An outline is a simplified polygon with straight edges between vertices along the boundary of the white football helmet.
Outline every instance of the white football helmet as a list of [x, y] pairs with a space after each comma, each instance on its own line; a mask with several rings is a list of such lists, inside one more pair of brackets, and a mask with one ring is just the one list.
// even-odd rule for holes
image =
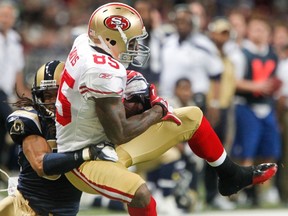
[[141, 17], [135, 9], [128, 5], [122, 3], [114, 2], [103, 5], [95, 10], [91, 16], [89, 21], [88, 28], [88, 33], [90, 40], [92, 46], [97, 46], [101, 48], [111, 55], [126, 66], [127, 66], [131, 63], [132, 65], [140, 67], [144, 65], [147, 61], [149, 57], [150, 53], [150, 49], [146, 46], [139, 42], [144, 39], [148, 36]]

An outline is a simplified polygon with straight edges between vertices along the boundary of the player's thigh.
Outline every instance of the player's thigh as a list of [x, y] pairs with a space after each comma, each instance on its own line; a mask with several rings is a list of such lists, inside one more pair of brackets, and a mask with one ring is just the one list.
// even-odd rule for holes
[[117, 153], [119, 157], [119, 161], [123, 163], [127, 167], [132, 165], [151, 160], [158, 157], [172, 147], [181, 142], [189, 140], [193, 135], [199, 126], [201, 122], [203, 115], [202, 111], [197, 107], [192, 106], [188, 107], [180, 108], [173, 111], [182, 122], [182, 125], [178, 126], [173, 122], [169, 121], [163, 121], [152, 126], [146, 131], [142, 134], [135, 138], [129, 142], [124, 144], [117, 147]]
[[9, 196], [6, 197], [0, 201], [0, 215], [11, 216], [15, 216], [14, 210], [14, 206], [13, 199], [15, 199], [15, 197]]
[[129, 171], [129, 170], [120, 163], [111, 162], [107, 161], [90, 161], [84, 163], [77, 169], [75, 169], [70, 172], [65, 174], [69, 181], [77, 188], [82, 191], [92, 194], [101, 194], [111, 199], [118, 200], [130, 203], [137, 189], [146, 182], [138, 175]]

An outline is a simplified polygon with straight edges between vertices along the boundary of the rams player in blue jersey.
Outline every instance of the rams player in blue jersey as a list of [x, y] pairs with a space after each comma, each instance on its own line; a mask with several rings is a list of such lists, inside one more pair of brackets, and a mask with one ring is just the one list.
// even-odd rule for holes
[[[11, 195], [0, 201], [0, 215], [10, 216], [21, 215], [30, 216], [41, 215], [74, 216], [79, 212], [79, 204], [82, 192], [78, 190], [66, 179], [65, 175], [60, 174], [77, 167], [85, 160], [90, 160], [92, 157], [96, 159], [99, 152], [93, 151], [89, 149], [73, 152], [67, 154], [53, 153], [56, 152], [56, 134], [54, 114], [55, 108], [55, 104], [61, 73], [64, 67], [64, 63], [55, 60], [47, 63], [40, 67], [36, 74], [32, 89], [33, 100], [22, 96], [14, 105], [20, 108], [12, 113], [7, 119], [6, 125], [10, 135], [14, 142], [19, 145], [18, 163], [22, 167], [19, 176], [17, 189], [13, 195]], [[58, 155], [56, 159], [62, 161], [61, 167], [51, 166], [55, 157], [54, 155]], [[48, 176], [49, 170], [56, 170], [59, 175]], [[89, 153], [84, 158], [83, 152]]]

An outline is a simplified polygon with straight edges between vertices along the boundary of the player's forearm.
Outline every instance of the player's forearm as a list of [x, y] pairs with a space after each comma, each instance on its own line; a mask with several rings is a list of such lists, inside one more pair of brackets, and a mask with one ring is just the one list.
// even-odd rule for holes
[[126, 140], [123, 141], [123, 143], [127, 142], [143, 133], [144, 132], [151, 126], [161, 121], [161, 119], [163, 116], [163, 109], [159, 106], [157, 105], [148, 110], [141, 114], [133, 116], [128, 119], [128, 123], [124, 129], [125, 136]]
[[79, 167], [84, 161], [82, 150], [79, 150], [74, 152], [56, 153], [48, 153], [44, 155], [43, 162], [43, 170], [46, 176], [47, 175], [56, 175], [63, 174], [70, 171], [75, 168]]
[[122, 144], [127, 142], [139, 135], [148, 129], [152, 125], [160, 121], [163, 116], [163, 110], [160, 105], [155, 106], [142, 114], [136, 115], [127, 119], [125, 109], [123, 104], [121, 98], [106, 98], [104, 99], [97, 99], [96, 106], [96, 111], [100, 122], [104, 129], [106, 135], [111, 142], [115, 144]]
[[105, 128], [105, 132], [107, 136], [111, 142], [119, 145], [127, 142], [138, 136], [144, 132], [152, 125], [159, 122], [163, 115], [163, 111], [161, 107], [159, 106], [154, 106], [154, 107], [148, 110], [141, 114], [135, 115], [127, 119], [126, 118], [121, 121], [114, 122], [114, 124], [111, 124], [107, 127], [103, 127]]

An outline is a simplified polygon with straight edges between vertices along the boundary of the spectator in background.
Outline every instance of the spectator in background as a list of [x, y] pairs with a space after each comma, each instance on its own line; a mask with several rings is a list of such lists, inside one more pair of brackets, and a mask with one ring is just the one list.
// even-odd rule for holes
[[[209, 38], [202, 34], [193, 32], [192, 14], [184, 4], [175, 8], [175, 17], [174, 21], [177, 31], [177, 32], [167, 37], [163, 45], [161, 53], [162, 71], [161, 69], [159, 90], [161, 95], [168, 97], [172, 96], [176, 80], [184, 77], [189, 79], [193, 83], [192, 87], [192, 91], [194, 94], [194, 103], [203, 110], [210, 122], [213, 126], [218, 120], [218, 110], [213, 107], [206, 107], [206, 96], [209, 90], [210, 83], [210, 79], [219, 80], [221, 72], [222, 74], [223, 66], [219, 56], [215, 52], [216, 48]], [[214, 85], [213, 99], [218, 100], [218, 90], [219, 85]]]
[[[278, 57], [271, 47], [269, 41], [271, 34], [271, 28], [267, 19], [261, 16], [252, 16], [248, 23], [247, 30], [248, 41], [243, 44], [243, 53], [242, 57], [244, 62], [245, 70], [241, 71], [237, 71], [236, 78], [236, 94], [235, 121], [236, 123], [235, 138], [232, 148], [232, 156], [240, 160], [241, 164], [245, 166], [253, 165], [257, 160], [266, 161], [277, 161], [280, 156], [280, 150], [281, 146], [279, 129], [275, 111], [275, 103], [274, 98], [275, 92], [279, 89], [280, 85], [279, 80], [275, 79], [276, 71], [278, 63]], [[254, 206], [259, 204], [258, 195], [253, 189], [249, 189], [247, 193], [249, 200]], [[269, 199], [269, 197], [263, 194], [260, 198], [264, 199]], [[271, 189], [274, 189], [273, 182]]]
[[[33, 3], [29, 1], [24, 1], [19, 4], [23, 8], [21, 12], [21, 32], [24, 38], [25, 58], [25, 67], [24, 72], [28, 80], [33, 80], [34, 74], [33, 72], [37, 70], [39, 65], [41, 65], [55, 58], [64, 61], [72, 43], [72, 34], [70, 22], [72, 18], [72, 11], [68, 11], [64, 1], [49, 1], [49, 8], [45, 2], [33, 1]], [[77, 20], [81, 20], [80, 15]]]
[[[209, 93], [207, 98], [208, 104], [215, 105], [219, 107], [220, 111], [220, 117], [218, 122], [214, 127], [214, 129], [222, 143], [225, 145], [227, 140], [228, 130], [228, 125], [229, 110], [231, 109], [235, 92], [235, 75], [234, 66], [228, 56], [225, 52], [224, 47], [225, 43], [229, 41], [230, 37], [231, 26], [229, 22], [226, 18], [221, 17], [217, 17], [209, 23], [208, 28], [208, 32], [209, 36], [216, 46], [218, 51], [218, 53], [222, 60], [224, 69], [220, 79], [220, 84], [219, 101], [210, 100], [211, 90]], [[216, 172], [210, 166], [206, 166], [205, 175], [206, 203], [211, 206], [224, 210], [230, 210], [236, 207], [229, 199], [220, 195], [217, 190]], [[213, 80], [211, 85], [214, 85]]]
[[187, 78], [180, 78], [175, 82], [174, 95], [172, 98], [169, 98], [170, 103], [172, 107], [178, 108], [188, 106], [192, 106], [196, 104], [194, 103], [193, 99], [192, 84], [190, 80]]
[[246, 35], [246, 18], [241, 12], [236, 10], [232, 10], [229, 14], [228, 16], [229, 22], [230, 22], [232, 27], [231, 36], [234, 42], [240, 47], [242, 47], [243, 42], [245, 41]]
[[129, 70], [130, 69], [136, 70], [142, 73], [149, 83], [153, 83], [157, 85], [159, 82], [159, 76], [161, 64], [160, 66], [159, 61], [159, 52], [161, 49], [164, 38], [168, 35], [170, 30], [168, 32], [163, 25], [161, 27], [162, 22], [160, 13], [157, 9], [153, 7], [152, 2], [143, 0], [138, 0], [134, 2], [134, 7], [139, 13], [143, 19], [144, 24], [148, 33], [148, 37], [143, 40], [144, 45], [149, 46], [151, 55], [151, 58], [140, 68], [136, 68], [132, 65], [129, 66]]
[[[23, 74], [24, 62], [23, 51], [21, 43], [21, 39], [18, 33], [13, 29], [17, 16], [17, 10], [15, 6], [12, 2], [8, 1], [1, 1], [0, 5], [0, 72], [1, 79], [0, 80], [0, 165], [3, 165], [4, 162], [8, 167], [10, 169], [19, 169], [16, 163], [11, 161], [17, 161], [15, 158], [17, 154], [14, 144], [9, 150], [11, 152], [9, 158], [7, 158], [7, 152], [4, 156], [3, 149], [6, 145], [5, 139], [7, 132], [5, 127], [5, 123], [6, 119], [11, 112], [12, 114], [12, 110], [8, 102], [17, 94], [21, 96], [31, 97], [30, 91], [27, 87], [24, 82]], [[3, 159], [7, 159], [7, 161], [3, 161]]]
[[[195, 191], [194, 193], [190, 191], [190, 184], [191, 184], [197, 181], [197, 177], [196, 173], [190, 173], [195, 170], [187, 170], [188, 164], [182, 159], [186, 158], [184, 148], [186, 144], [180, 143], [178, 145], [173, 147], [159, 157], [153, 160], [139, 164], [136, 167], [137, 172], [147, 180], [151, 188], [159, 203], [157, 206], [159, 213], [167, 215], [177, 215], [181, 214], [179, 208], [183, 209], [190, 212], [196, 202]], [[175, 84], [173, 97], [169, 98], [170, 105], [174, 108], [177, 108], [194, 105], [191, 84], [190, 80], [186, 78], [180, 78]], [[187, 148], [187, 155], [191, 156], [192, 152]], [[180, 199], [185, 200], [180, 203]], [[197, 190], [196, 186], [193, 189]]]
[[[288, 29], [287, 25], [283, 22], [279, 21], [274, 25], [273, 30], [272, 44], [279, 58], [279, 63], [277, 73], [278, 78], [282, 81], [282, 86], [277, 97], [277, 110], [278, 118], [280, 126], [282, 139], [282, 156], [280, 159], [279, 164], [288, 164], [288, 138], [287, 134], [288, 126], [288, 78], [287, 74], [288, 64]], [[280, 169], [278, 175], [277, 181], [279, 189], [281, 199], [285, 204], [288, 200], [288, 189], [286, 179], [287, 181], [288, 175], [284, 169]]]
[[[163, 44], [162, 51], [162, 71], [160, 75], [160, 94], [168, 97], [172, 97], [174, 93], [173, 91], [176, 81], [181, 78], [186, 78], [192, 83], [191, 90], [193, 93], [193, 100], [196, 105], [200, 107], [213, 126], [217, 125], [219, 110], [219, 82], [223, 69], [223, 65], [216, 47], [210, 39], [202, 33], [194, 31], [194, 25], [192, 19], [193, 15], [189, 9], [184, 5], [176, 6], [175, 15], [175, 24], [177, 32], [168, 37]], [[210, 84], [211, 80], [216, 80], [211, 87], [211, 100], [209, 104], [206, 103], [206, 99], [210, 88]]]
[[[199, 159], [193, 152], [189, 151], [186, 143], [179, 143], [177, 147], [181, 154], [181, 159], [179, 163], [183, 161], [185, 166], [180, 169], [176, 170], [174, 179], [176, 182], [176, 186], [174, 190], [174, 195], [176, 199], [177, 205], [182, 209], [187, 212], [197, 211], [201, 206], [201, 201], [199, 198], [198, 182], [199, 182], [200, 175], [203, 170], [204, 165], [203, 160]], [[174, 108], [178, 108], [187, 106], [191, 106], [195, 105], [193, 99], [192, 84], [190, 80], [186, 78], [181, 78], [176, 81], [174, 91], [174, 96], [171, 98], [169, 98], [170, 103]]]
[[[288, 78], [287, 74], [288, 62], [288, 43], [286, 46], [281, 49], [283, 49], [282, 54], [282, 58], [279, 64], [278, 76], [279, 78], [282, 82], [282, 86], [277, 103], [277, 107], [278, 117], [280, 125], [282, 138], [282, 156], [279, 162], [281, 164], [288, 164], [288, 137], [287, 133], [288, 129]], [[284, 170], [280, 170], [278, 177], [279, 191], [281, 199], [283, 203], [287, 203], [288, 199], [288, 193], [287, 180], [288, 176], [287, 172], [283, 169]], [[285, 57], [284, 55], [286, 55], [286, 59]]]
[[237, 10], [233, 10], [229, 13], [228, 17], [231, 27], [230, 35], [230, 39], [229, 41], [225, 43], [224, 48], [225, 52], [234, 65], [235, 73], [237, 74], [241, 74], [245, 69], [244, 67], [245, 63], [242, 57], [242, 50], [241, 50], [243, 46], [246, 42], [247, 40], [246, 38], [247, 24], [245, 16], [239, 11]]
[[[191, 212], [196, 210], [200, 206], [200, 202], [198, 198], [198, 181], [199, 175], [202, 170], [204, 164], [202, 159], [200, 159], [191, 151], [186, 143], [179, 143], [178, 145], [173, 147], [156, 159], [148, 162], [142, 163], [136, 166], [138, 172], [142, 172], [141, 175], [144, 176], [147, 181], [159, 203], [157, 206], [159, 213], [167, 215], [182, 215], [180, 209], [186, 212]], [[188, 78], [179, 78], [175, 83], [173, 95], [169, 100], [170, 104], [173, 108], [177, 108], [196, 105], [193, 100], [192, 83]]]
[[282, 21], [278, 20], [280, 21], [276, 21], [273, 26], [273, 30], [272, 45], [275, 50], [275, 51], [278, 56], [278, 57], [280, 60], [288, 58], [287, 57], [287, 52], [286, 48], [288, 43], [288, 28], [286, 22], [287, 21]]
[[188, 4], [188, 8], [191, 12], [193, 14], [192, 18], [194, 26], [194, 31], [198, 32], [202, 32], [202, 33], [206, 31], [208, 22], [208, 19], [206, 11], [202, 3], [198, 1], [192, 1], [192, 2]]

